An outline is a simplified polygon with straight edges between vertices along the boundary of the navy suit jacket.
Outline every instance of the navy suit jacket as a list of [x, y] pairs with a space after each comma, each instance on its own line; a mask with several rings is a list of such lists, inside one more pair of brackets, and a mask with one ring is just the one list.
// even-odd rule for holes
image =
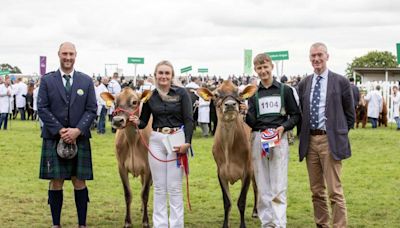
[[[340, 160], [345, 159], [351, 156], [351, 150], [348, 135], [349, 130], [354, 127], [355, 117], [355, 110], [352, 89], [348, 79], [338, 74], [329, 71], [328, 76], [327, 91], [325, 116], [326, 114], [326, 132], [327, 132], [329, 148], [332, 155], [335, 160]], [[299, 83], [299, 93], [300, 105], [302, 113], [302, 119], [299, 142], [299, 158], [301, 162], [307, 154], [309, 145], [310, 131], [310, 97], [313, 75], [309, 75]]]
[[65, 88], [62, 81], [61, 75], [59, 69], [58, 71], [44, 75], [41, 80], [38, 96], [38, 114], [44, 125], [42, 129], [42, 138], [51, 139], [56, 139], [60, 137], [59, 132], [60, 129], [69, 127], [74, 128], [79, 128], [81, 132], [81, 137], [91, 138], [90, 127], [96, 116], [97, 105], [94, 86], [91, 78], [87, 75], [77, 71], [74, 72], [70, 100], [67, 100], [67, 96]]

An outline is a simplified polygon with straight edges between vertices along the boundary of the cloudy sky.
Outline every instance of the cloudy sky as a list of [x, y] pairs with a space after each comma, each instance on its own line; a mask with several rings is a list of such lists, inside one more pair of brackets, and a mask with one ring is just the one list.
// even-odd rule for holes
[[[118, 64], [125, 76], [134, 74], [134, 66], [127, 63], [127, 57], [145, 57], [145, 64], [137, 67], [137, 74], [152, 73], [154, 66], [161, 60], [170, 60], [178, 72], [180, 68], [192, 65], [195, 73], [199, 67], [209, 68], [209, 74], [226, 75], [243, 73], [243, 49], [253, 49], [253, 55], [267, 51], [289, 50], [289, 60], [284, 62], [283, 74], [292, 75], [310, 73], [312, 69], [308, 59], [308, 49], [313, 42], [321, 41], [327, 44], [330, 57], [328, 65], [332, 70], [344, 74], [347, 63], [351, 62], [354, 57], [363, 55], [372, 50], [396, 52], [396, 43], [400, 43], [400, 1], [388, 0], [375, 1], [371, 0], [310, 0], [306, 1], [286, 0], [200, 0], [196, 1], [162, 0], [153, 1], [115, 0], [111, 1], [95, 0], [71, 0], [67, 1], [47, 0], [24, 1], [20, 0], [2, 0], [0, 10], [0, 63], [8, 63], [19, 68], [26, 74], [39, 73], [39, 56], [43, 55], [48, 57], [48, 71], [58, 68], [58, 45], [64, 41], [70, 41], [76, 44], [78, 53], [75, 68], [88, 74], [105, 74], [105, 64]], [[114, 71], [116, 67], [108, 66], [108, 73]]]

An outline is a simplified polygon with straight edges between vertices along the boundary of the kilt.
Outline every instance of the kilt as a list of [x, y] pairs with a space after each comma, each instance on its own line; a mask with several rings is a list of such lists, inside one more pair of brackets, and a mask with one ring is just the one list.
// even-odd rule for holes
[[39, 179], [65, 179], [70, 180], [72, 175], [81, 180], [92, 180], [93, 176], [91, 150], [89, 138], [80, 138], [80, 136], [77, 140], [77, 144], [78, 150], [77, 154], [74, 158], [70, 159], [64, 159], [59, 157], [57, 153], [57, 146], [59, 139], [43, 139], [41, 154], [40, 170]]

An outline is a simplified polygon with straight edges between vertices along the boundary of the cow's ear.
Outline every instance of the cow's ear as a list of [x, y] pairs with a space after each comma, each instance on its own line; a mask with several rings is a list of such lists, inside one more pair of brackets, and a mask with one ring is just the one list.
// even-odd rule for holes
[[257, 86], [253, 85], [251, 85], [247, 86], [240, 94], [240, 97], [243, 99], [247, 99], [253, 96], [257, 90]]
[[102, 99], [106, 102], [106, 106], [109, 108], [111, 107], [115, 99], [113, 95], [108, 92], [102, 92], [100, 95]]
[[197, 93], [200, 97], [206, 101], [210, 101], [212, 99], [213, 95], [207, 88], [200, 87], [202, 88], [197, 89]]
[[141, 95], [141, 96], [140, 100], [144, 103], [146, 103], [150, 98], [152, 94], [152, 91], [150, 90], [145, 90]]

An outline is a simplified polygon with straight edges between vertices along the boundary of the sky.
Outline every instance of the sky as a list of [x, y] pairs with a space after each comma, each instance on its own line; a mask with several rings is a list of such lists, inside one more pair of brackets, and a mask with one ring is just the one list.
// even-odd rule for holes
[[192, 75], [197, 75], [197, 68], [208, 68], [210, 75], [241, 75], [244, 71], [244, 49], [251, 49], [254, 56], [259, 53], [273, 51], [289, 51], [289, 59], [276, 64], [280, 74], [293, 75], [302, 75], [313, 72], [308, 58], [309, 48], [315, 41], [327, 44], [329, 56], [328, 68], [343, 75], [347, 66], [355, 57], [362, 56], [373, 50], [389, 51], [396, 55], [396, 43], [400, 43], [400, 1], [386, 0], [375, 1], [371, 0], [310, 0], [306, 1], [284, 0], [220, 0], [216, 1], [206, 0], [191, 1], [187, 0], [148, 0], [144, 1], [126, 0], [71, 0], [67, 1], [51, 0], [2, 0], [0, 10], [0, 63], [8, 63], [21, 69], [24, 74], [39, 74], [39, 56], [47, 56], [47, 71], [57, 70], [59, 66], [57, 52], [60, 44], [65, 41], [74, 42], [78, 52], [74, 68], [89, 75], [110, 74], [118, 67], [124, 75], [134, 75], [134, 65], [127, 63], [127, 57], [144, 57], [145, 64], [137, 65], [136, 73], [141, 75], [153, 73], [155, 65], [162, 60], [169, 60], [174, 66], [176, 72], [185, 67], [192, 66]]

